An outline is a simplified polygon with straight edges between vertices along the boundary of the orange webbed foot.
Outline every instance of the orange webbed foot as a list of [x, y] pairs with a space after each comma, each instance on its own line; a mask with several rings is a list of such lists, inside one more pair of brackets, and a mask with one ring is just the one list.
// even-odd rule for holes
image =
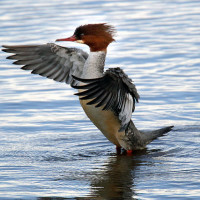
[[133, 155], [133, 150], [128, 150], [127, 149], [126, 154], [130, 156], [131, 155]]

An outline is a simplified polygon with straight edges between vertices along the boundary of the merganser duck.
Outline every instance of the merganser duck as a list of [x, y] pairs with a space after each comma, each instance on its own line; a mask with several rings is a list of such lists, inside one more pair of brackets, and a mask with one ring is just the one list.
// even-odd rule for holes
[[55, 40], [58, 41], [70, 41], [85, 44], [89, 46], [90, 50], [89, 54], [80, 49], [59, 46], [53, 43], [49, 43], [42, 45], [28, 45], [12, 46], [4, 45], [3, 51], [16, 54], [6, 58], [17, 60], [13, 64], [20, 65], [25, 65], [20, 69], [27, 70], [31, 70], [31, 74], [37, 74], [59, 82], [64, 82], [71, 85], [73, 88], [78, 89], [78, 93], [74, 94], [79, 96], [80, 103], [86, 114], [94, 124], [105, 136], [109, 141], [116, 145], [117, 153], [120, 153], [122, 147], [129, 155], [135, 150], [143, 149], [152, 141], [158, 137], [170, 131], [173, 126], [169, 126], [155, 131], [139, 131], [135, 126], [131, 119], [132, 113], [135, 108], [135, 102], [138, 102], [139, 96], [135, 86], [121, 68], [110, 68], [104, 72], [104, 67], [107, 49], [108, 45], [114, 41], [115, 28], [112, 26], [105, 23], [101, 23], [99, 24], [90, 24], [79, 26], [71, 37]]

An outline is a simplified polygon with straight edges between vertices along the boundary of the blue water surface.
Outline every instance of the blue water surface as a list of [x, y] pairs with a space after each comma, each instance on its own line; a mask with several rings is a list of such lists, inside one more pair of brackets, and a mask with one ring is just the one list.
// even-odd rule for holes
[[[80, 0], [68, 1], [54, 0], [50, 1], [44, 0], [0, 0], [0, 44], [14, 45], [29, 44], [42, 44], [55, 41], [56, 39], [71, 36], [77, 26], [84, 24], [106, 22], [115, 26], [118, 31], [115, 42], [109, 46], [106, 63], [106, 67], [121, 67], [134, 80], [141, 98], [132, 117], [138, 129], [154, 129], [170, 125], [176, 126], [172, 132], [148, 145], [147, 149], [136, 153], [132, 156], [117, 156], [114, 147], [87, 118], [79, 104], [77, 97], [73, 95], [75, 91], [67, 85], [43, 78], [25, 71], [20, 70], [20, 66], [12, 65], [11, 61], [6, 59], [7, 53], [0, 51], [0, 199], [4, 200], [25, 199], [36, 199], [40, 200], [53, 199], [100, 199], [105, 200], [154, 199], [200, 199], [200, 35], [200, 0], [194, 0], [127, 0], [123, 1], [115, 0], [105, 0], [101, 1], [89, 0]], [[89, 52], [88, 47], [80, 44], [63, 42], [58, 45], [77, 47]]]

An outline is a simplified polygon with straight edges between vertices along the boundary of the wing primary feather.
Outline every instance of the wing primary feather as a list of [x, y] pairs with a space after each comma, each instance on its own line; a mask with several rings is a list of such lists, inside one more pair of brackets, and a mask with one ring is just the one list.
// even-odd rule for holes
[[90, 94], [100, 89], [98, 88], [100, 87], [94, 87], [92, 88], [87, 89], [89, 90], [85, 90], [81, 92], [76, 93], [75, 95], [80, 96], [85, 96]]
[[96, 90], [90, 90], [92, 91], [87, 93], [90, 93], [86, 96], [80, 98], [81, 100], [85, 100], [95, 98], [96, 96], [99, 92], [100, 90], [101, 92], [101, 88], [97, 88]]
[[103, 105], [107, 104], [110, 99], [110, 93], [111, 95], [110, 90], [112, 86], [112, 84], [111, 84], [109, 85], [108, 85], [106, 89], [103, 90], [105, 91], [104, 98], [102, 97], [100, 101], [96, 106], [97, 107], [99, 107]]
[[54, 79], [56, 81], [61, 82], [62, 81], [64, 77], [63, 76], [64, 74], [62, 68], [60, 66], [59, 71], [59, 73], [57, 75]]
[[[71, 77], [71, 74], [80, 77], [82, 73], [85, 62], [88, 57], [87, 53], [79, 49], [75, 48], [70, 48], [62, 47], [52, 43], [41, 45], [21, 45], [17, 46], [3, 45], [3, 51], [9, 53], [15, 54], [7, 57], [7, 58], [12, 60], [16, 60], [13, 64], [20, 65], [25, 65], [21, 67], [24, 70], [30, 70], [34, 73], [61, 82], [65, 81], [67, 83], [77, 85], [78, 81]], [[51, 57], [58, 62], [51, 64], [55, 61], [53, 61], [47, 65], [47, 63]], [[58, 69], [54, 70], [53, 66]]]
[[[95, 104], [101, 101], [105, 96], [104, 90], [103, 92], [102, 89], [100, 93], [99, 91], [99, 95], [91, 101], [86, 104], [89, 105]], [[97, 105], [94, 106], [97, 107]], [[103, 93], [104, 93], [104, 94], [103, 95]]]
[[37, 74], [42, 75], [47, 71], [49, 70], [49, 64], [53, 62], [54, 62], [54, 58], [53, 57], [48, 60], [46, 61], [48, 62], [41, 62], [41, 64], [37, 67], [34, 69], [33, 70], [31, 73], [33, 74]]
[[45, 76], [45, 77], [49, 78], [50, 75], [55, 74], [53, 73], [57, 71], [57, 68], [54, 67], [57, 65], [58, 61], [58, 59], [54, 59], [45, 64], [46, 65], [48, 66], [44, 67], [45, 70], [41, 73], [40, 74], [41, 76]]
[[88, 84], [82, 85], [70, 85], [75, 89], [90, 89], [94, 87], [98, 86], [98, 82], [93, 82]]
[[[107, 97], [102, 100], [103, 101], [99, 103], [98, 106], [100, 106], [100, 103], [102, 105], [106, 105], [110, 99], [111, 95], [111, 93], [109, 93]], [[104, 108], [101, 110], [106, 110]], [[105, 107], [106, 106], [104, 106], [104, 107]]]
[[58, 57], [54, 59], [53, 63], [50, 64], [51, 68], [50, 66], [49, 71], [46, 75], [47, 78], [53, 79], [55, 74], [59, 68], [59, 57]]
[[113, 95], [114, 94], [110, 93], [106, 101], [106, 105], [104, 106], [102, 110], [108, 110], [112, 107], [110, 107], [111, 103], [111, 98], [112, 100]]
[[40, 57], [39, 59], [33, 60], [18, 60], [14, 62], [13, 63], [13, 64], [18, 65], [22, 65], [35, 64], [42, 63], [42, 59]]
[[22, 66], [21, 69], [26, 70], [33, 70], [40, 66], [41, 65], [43, 64], [41, 63], [37, 63], [39, 64], [30, 64]]
[[26, 54], [28, 55], [20, 54], [16, 54], [14, 55], [8, 56], [7, 59], [14, 60], [34, 60], [32, 59], [36, 60], [34, 59], [39, 59], [39, 56], [32, 54], [34, 55]]
[[118, 97], [116, 93], [117, 93], [119, 89], [119, 85], [117, 82], [114, 86], [112, 83], [110, 85], [111, 95], [109, 98], [109, 99], [103, 109], [103, 110], [107, 110], [113, 108], [113, 110], [117, 110], [115, 109], [117, 104], [117, 99]]
[[101, 97], [100, 102], [94, 107], [100, 107], [104, 105], [105, 103], [106, 105], [108, 95], [110, 94], [106, 93], [103, 95], [102, 94], [102, 99]]

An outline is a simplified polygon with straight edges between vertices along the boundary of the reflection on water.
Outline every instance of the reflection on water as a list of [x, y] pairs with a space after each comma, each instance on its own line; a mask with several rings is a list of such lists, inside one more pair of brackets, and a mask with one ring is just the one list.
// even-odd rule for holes
[[[123, 199], [140, 199], [140, 195], [147, 199], [157, 199], [158, 196], [165, 200], [177, 196], [184, 199], [191, 199], [199, 199], [199, 189], [198, 185], [199, 181], [196, 172], [199, 172], [199, 163], [194, 167], [197, 158], [193, 158], [194, 154], [180, 147], [173, 147], [173, 143], [170, 149], [156, 149], [139, 151], [135, 152], [134, 156], [128, 156], [111, 154], [104, 160], [101, 159], [102, 163], [92, 167], [92, 171], [76, 174], [76, 179], [81, 174], [86, 181], [90, 183], [89, 188], [89, 195], [75, 197], [72, 199], [114, 199], [118, 200]], [[40, 197], [39, 200], [46, 200], [61, 199], [63, 198], [48, 197], [50, 198]], [[63, 174], [61, 180], [68, 180], [69, 178], [67, 174]], [[192, 131], [199, 132], [200, 128], [195, 127], [198, 128]], [[93, 164], [92, 159], [91, 158], [91, 164]], [[177, 139], [180, 135], [174, 138]], [[181, 139], [179, 143], [182, 143]], [[62, 199], [68, 199], [67, 197]]]
[[135, 172], [140, 164], [141, 161], [134, 158], [135, 157], [129, 156], [119, 156], [109, 157], [108, 161], [104, 164], [104, 170], [98, 172], [94, 179], [91, 182], [91, 193], [90, 195], [96, 198], [100, 197], [104, 199], [132, 199], [133, 196], [135, 196], [134, 187]]
[[[139, 129], [152, 129], [169, 125], [175, 125], [175, 129], [167, 135], [149, 145], [145, 151], [135, 152], [134, 156], [116, 156], [114, 148], [92, 124], [87, 118], [81, 108], [73, 90], [68, 86], [30, 74], [19, 69], [19, 66], [12, 65], [10, 61], [5, 59], [6, 54], [0, 51], [0, 175], [0, 200], [21, 199], [144, 199], [200, 199], [200, 149], [200, 122], [199, 118], [200, 108], [199, 98], [200, 84], [200, 36], [200, 0], [177, 0], [155, 1], [151, 0], [131, 1], [108, 1], [82, 0], [71, 1], [23, 0], [19, 1], [9, 0], [0, 0], [0, 44], [39, 44], [56, 41], [55, 39], [70, 36], [78, 25], [89, 23], [108, 22], [116, 26], [118, 30], [116, 41], [109, 48], [106, 63], [107, 67], [122, 67], [134, 81], [141, 96], [140, 103], [136, 105], [136, 110], [133, 116], [135, 123]], [[58, 43], [65, 46], [75, 46], [88, 51], [88, 47], [78, 44]]]
[[[134, 172], [138, 166], [139, 166], [141, 161], [138, 160], [131, 156], [121, 156], [117, 155], [119, 156], [112, 156], [108, 157], [108, 160], [103, 164], [102, 169], [97, 171], [93, 174], [92, 174], [90, 182], [90, 194], [85, 197], [79, 197], [73, 199], [128, 199], [132, 199], [133, 196], [135, 196], [134, 189]], [[40, 197], [39, 200], [43, 200], [48, 198]], [[61, 199], [59, 198], [53, 198], [49, 197], [48, 199]]]

